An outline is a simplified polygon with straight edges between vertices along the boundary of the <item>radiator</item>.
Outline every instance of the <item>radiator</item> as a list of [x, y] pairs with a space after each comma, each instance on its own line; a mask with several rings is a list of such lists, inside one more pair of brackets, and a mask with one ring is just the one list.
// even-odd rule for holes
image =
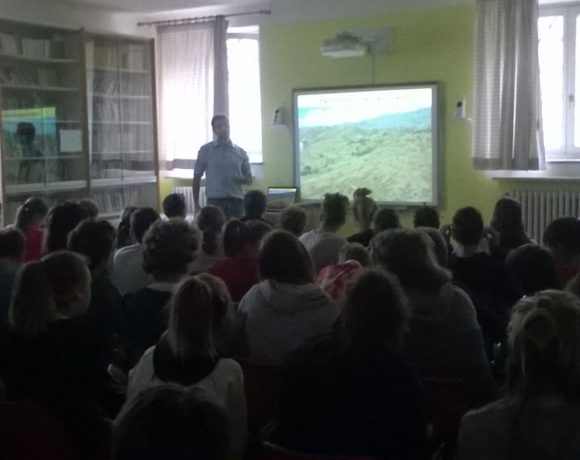
[[[174, 187], [172, 192], [175, 193], [182, 194], [185, 198], [186, 203], [187, 207], [187, 213], [193, 215], [194, 213], [194, 208], [193, 191], [191, 186], [182, 186], [178, 187]], [[201, 187], [200, 190], [200, 198], [199, 196], [201, 206], [205, 206], [206, 202], [205, 191], [205, 187]]]
[[560, 191], [540, 191], [516, 190], [507, 195], [518, 200], [522, 206], [523, 221], [527, 234], [537, 242], [541, 243], [543, 233], [550, 222], [555, 219], [561, 217], [576, 217], [580, 216], [580, 192]]

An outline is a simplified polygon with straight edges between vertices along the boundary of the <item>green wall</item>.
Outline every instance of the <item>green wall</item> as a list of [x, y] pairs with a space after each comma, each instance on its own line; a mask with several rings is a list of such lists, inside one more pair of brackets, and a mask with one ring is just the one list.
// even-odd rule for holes
[[[442, 204], [441, 211], [444, 221], [448, 221], [457, 208], [468, 205], [477, 206], [489, 218], [496, 200], [504, 193], [517, 188], [535, 189], [555, 187], [553, 183], [490, 180], [481, 172], [473, 169], [470, 156], [471, 127], [469, 123], [454, 121], [454, 108], [457, 100], [466, 99], [469, 114], [472, 106], [474, 45], [474, 9], [469, 6], [397, 12], [364, 18], [352, 18], [295, 24], [272, 24], [261, 27], [261, 59], [264, 178], [255, 182], [254, 187], [264, 189], [268, 186], [291, 184], [293, 179], [293, 153], [291, 129], [271, 126], [272, 115], [277, 107], [283, 107], [286, 123], [291, 126], [293, 88], [436, 81], [440, 84], [442, 150], [440, 163]], [[322, 41], [343, 31], [359, 28], [390, 26], [394, 32], [394, 51], [390, 54], [376, 56], [374, 79], [372, 73], [372, 57], [333, 59], [321, 56], [319, 49]], [[403, 213], [403, 221], [409, 224], [411, 215], [410, 211]], [[162, 184], [162, 191], [170, 190], [171, 182]], [[559, 188], [569, 188], [575, 185], [558, 185]]]

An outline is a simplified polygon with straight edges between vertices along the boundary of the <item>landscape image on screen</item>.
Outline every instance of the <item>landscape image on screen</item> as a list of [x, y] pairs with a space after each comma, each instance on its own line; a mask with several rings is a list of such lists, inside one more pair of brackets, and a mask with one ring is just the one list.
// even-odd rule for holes
[[351, 197], [354, 190], [364, 186], [372, 190], [372, 197], [377, 201], [395, 204], [413, 204], [434, 203], [435, 198], [434, 167], [434, 126], [433, 116], [434, 86], [343, 90], [331, 92], [307, 91], [295, 93], [296, 135], [295, 141], [297, 172], [302, 200], [321, 200], [326, 192], [339, 192]]

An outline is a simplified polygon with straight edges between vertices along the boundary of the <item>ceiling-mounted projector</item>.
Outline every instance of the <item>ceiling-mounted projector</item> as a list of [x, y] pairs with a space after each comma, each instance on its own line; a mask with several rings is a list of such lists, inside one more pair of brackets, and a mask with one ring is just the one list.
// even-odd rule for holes
[[321, 47], [321, 53], [325, 56], [336, 58], [358, 57], [366, 55], [368, 52], [368, 45], [364, 43], [355, 35], [346, 32], [338, 35], [334, 38], [328, 39], [324, 41]]

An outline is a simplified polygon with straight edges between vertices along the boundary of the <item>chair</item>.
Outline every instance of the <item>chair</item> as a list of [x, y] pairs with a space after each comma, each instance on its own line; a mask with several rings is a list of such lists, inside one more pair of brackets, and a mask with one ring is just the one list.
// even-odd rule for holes
[[20, 402], [12, 402], [0, 405], [0, 442], [2, 458], [13, 460], [81, 460], [81, 455], [73, 446], [69, 437], [60, 424], [55, 418], [50, 411], [36, 404]]
[[247, 404], [248, 422], [248, 428], [251, 434], [258, 437], [262, 429], [272, 420], [278, 415], [280, 398], [285, 389], [283, 373], [281, 369], [271, 366], [259, 364], [245, 359], [236, 359], [243, 371], [245, 392]]
[[262, 443], [262, 444], [256, 460], [375, 460], [371, 457], [355, 456], [324, 456], [300, 453], [289, 450], [275, 444], [267, 442]]
[[427, 418], [431, 432], [431, 438], [434, 448], [443, 447], [438, 450], [443, 458], [452, 458], [455, 452], [457, 445], [457, 437], [461, 420], [467, 411], [473, 406], [472, 402], [472, 398], [466, 386], [462, 380], [452, 379], [434, 379], [423, 379], [422, 384], [425, 397], [427, 414]]

